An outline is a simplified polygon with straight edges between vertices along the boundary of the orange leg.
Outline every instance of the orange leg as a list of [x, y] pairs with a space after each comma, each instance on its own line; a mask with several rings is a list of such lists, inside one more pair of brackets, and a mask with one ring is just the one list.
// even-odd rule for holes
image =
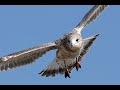
[[78, 59], [76, 59], [76, 61], [75, 65], [77, 72], [80, 67], [81, 69], [81, 66], [79, 62], [78, 63]]
[[66, 70], [65, 73], [65, 78], [68, 77], [70, 78], [70, 72], [67, 67], [65, 61], [64, 62]]

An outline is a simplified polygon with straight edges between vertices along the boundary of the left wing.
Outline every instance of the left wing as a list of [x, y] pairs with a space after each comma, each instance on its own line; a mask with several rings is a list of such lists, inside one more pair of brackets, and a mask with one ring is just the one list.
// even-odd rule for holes
[[24, 50], [11, 54], [8, 55], [4, 57], [0, 58], [0, 70], [2, 71], [3, 70], [7, 70], [9, 67], [10, 69], [13, 68], [24, 65], [29, 64], [33, 62], [44, 54], [50, 50], [56, 49], [57, 47], [55, 43], [53, 42], [51, 43], [46, 44], [39, 46], [38, 46]]
[[86, 14], [81, 21], [73, 30], [75, 30], [80, 34], [82, 29], [88, 24], [94, 20], [95, 20], [97, 16], [101, 13], [102, 13], [102, 11], [109, 5], [96, 5], [92, 7]]

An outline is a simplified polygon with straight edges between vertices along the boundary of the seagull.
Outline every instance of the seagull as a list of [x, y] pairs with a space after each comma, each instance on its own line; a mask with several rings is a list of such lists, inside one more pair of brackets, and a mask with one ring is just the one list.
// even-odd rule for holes
[[36, 61], [37, 60], [49, 51], [54, 50], [56, 50], [56, 55], [52, 62], [43, 70], [38, 74], [42, 74], [40, 75], [48, 77], [50, 76], [53, 77], [56, 75], [60, 74], [64, 74], [65, 79], [67, 77], [71, 78], [70, 77], [70, 74], [72, 69], [74, 68], [78, 71], [79, 68], [81, 68], [81, 64], [80, 63], [83, 59], [87, 52], [89, 51], [90, 47], [99, 35], [99, 34], [94, 35], [84, 39], [82, 37], [81, 32], [85, 26], [91, 22], [96, 19], [96, 17], [109, 5], [94, 5], [85, 15], [82, 19], [78, 25], [69, 32], [63, 35], [64, 36], [54, 41], [41, 45], [40, 45], [30, 48], [23, 50], [7, 55], [0, 58], [0, 71], [6, 70], [14, 68], [25, 65], [30, 64]]

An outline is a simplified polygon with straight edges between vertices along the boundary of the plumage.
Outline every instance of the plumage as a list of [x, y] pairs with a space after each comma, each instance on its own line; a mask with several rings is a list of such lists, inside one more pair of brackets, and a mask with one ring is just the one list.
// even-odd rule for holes
[[94, 20], [95, 20], [98, 15], [99, 17], [100, 12], [101, 14], [102, 12], [108, 5], [96, 5], [92, 7], [86, 14], [82, 19], [80, 22], [73, 30], [76, 30], [79, 34], [83, 28], [88, 24]]
[[10, 54], [0, 58], [0, 69], [1, 71], [10, 69], [14, 68], [35, 62], [38, 58], [42, 57], [45, 53], [51, 50], [55, 50], [56, 48], [56, 55], [53, 61], [43, 70], [38, 74], [42, 74], [42, 76], [46, 76], [47, 77], [51, 76], [53, 77], [58, 74], [65, 74], [65, 78], [68, 77], [70, 78], [70, 73], [73, 68], [76, 67], [77, 71], [81, 66], [79, 63], [83, 58], [89, 50], [91, 46], [94, 42], [99, 34], [97, 34], [88, 38], [84, 39], [83, 39], [81, 35], [81, 31], [85, 26], [91, 22], [96, 19], [96, 17], [109, 5], [94, 5], [86, 14], [78, 25], [70, 32], [69, 32], [62, 37], [57, 40], [53, 42], [37, 46], [33, 47], [34, 48], [29, 48], [21, 51]]
[[[8, 55], [2, 58], [0, 58], [0, 70], [7, 70], [7, 68], [15, 68], [15, 67], [24, 65], [29, 64], [33, 62], [38, 58], [40, 57], [47, 52], [47, 51], [56, 49], [57, 48], [55, 43], [49, 43], [47, 44], [46, 44], [38, 46], [24, 50], [11, 54]], [[10, 64], [8, 65], [4, 66], [6, 65], [4, 64]]]

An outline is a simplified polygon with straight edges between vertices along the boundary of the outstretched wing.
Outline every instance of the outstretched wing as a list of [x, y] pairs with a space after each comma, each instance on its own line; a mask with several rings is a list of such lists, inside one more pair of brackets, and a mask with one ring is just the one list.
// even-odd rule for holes
[[83, 48], [80, 53], [78, 60], [79, 61], [83, 60], [82, 59], [88, 51], [90, 47], [98, 36], [100, 35], [98, 34], [95, 35], [90, 37], [83, 40], [84, 41]]
[[[56, 58], [55, 58], [48, 67], [39, 73], [40, 74], [42, 74], [42, 76], [46, 76], [47, 77], [51, 76], [54, 77], [55, 75], [61, 73], [59, 74], [64, 74], [66, 69], [64, 63], [64, 61], [60, 60], [59, 60]], [[92, 36], [86, 39], [84, 39], [84, 42], [83, 49], [82, 49], [78, 59], [80, 59], [77, 61], [81, 61], [86, 53], [88, 52], [88, 50], [93, 43], [95, 39], [96, 39], [99, 34]], [[76, 59], [77, 58], [73, 59], [70, 59], [66, 60], [66, 65], [70, 71], [75, 67]]]
[[92, 7], [86, 14], [81, 21], [73, 30], [75, 30], [79, 33], [81, 33], [81, 30], [88, 24], [94, 20], [95, 20], [97, 16], [101, 13], [102, 13], [102, 11], [109, 5], [96, 5]]
[[8, 55], [4, 57], [0, 58], [0, 70], [2, 71], [3, 70], [7, 70], [8, 68], [12, 69], [10, 68], [14, 68], [18, 66], [29, 64], [33, 62], [47, 52], [47, 51], [52, 50], [57, 48], [56, 44], [53, 42], [54, 43], [43, 44], [45, 45], [38, 46], [31, 48], [21, 51], [11, 54]]

